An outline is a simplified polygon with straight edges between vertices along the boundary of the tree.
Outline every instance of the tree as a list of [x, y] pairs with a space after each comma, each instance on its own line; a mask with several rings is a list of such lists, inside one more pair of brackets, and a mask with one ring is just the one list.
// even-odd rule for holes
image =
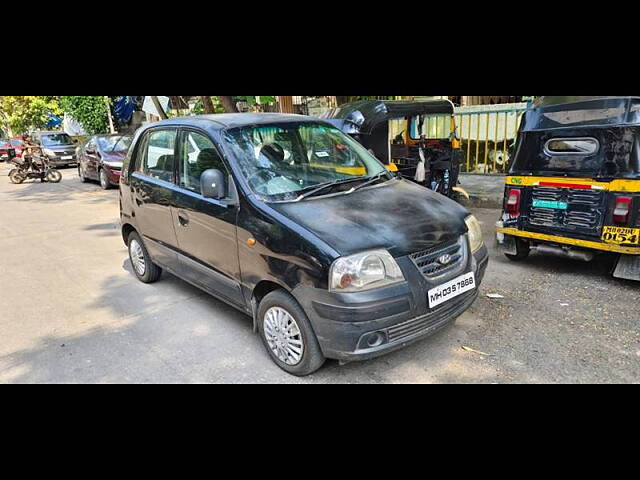
[[161, 119], [167, 119], [168, 117], [166, 113], [162, 107], [159, 101], [157, 96], [151, 96], [151, 98], [155, 108], [159, 115]]
[[103, 96], [62, 96], [60, 99], [60, 107], [82, 125], [83, 129], [89, 134], [106, 133], [108, 130], [108, 106]]
[[231, 96], [218, 96], [218, 98], [225, 112], [229, 113], [233, 113], [238, 112], [238, 110]]
[[207, 114], [211, 114], [215, 113], [215, 111], [213, 103], [210, 96], [199, 96], [200, 100], [201, 100], [204, 111]]
[[10, 131], [12, 135], [26, 133], [31, 129], [38, 129], [45, 128], [50, 120], [49, 115], [61, 115], [62, 111], [58, 102], [58, 98], [54, 96], [2, 96], [0, 99], [0, 124], [2, 128]]

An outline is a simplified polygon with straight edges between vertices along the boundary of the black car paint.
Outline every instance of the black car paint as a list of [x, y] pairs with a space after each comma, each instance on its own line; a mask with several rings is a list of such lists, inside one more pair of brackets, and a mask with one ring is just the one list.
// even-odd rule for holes
[[[255, 313], [255, 297], [277, 286], [291, 293], [304, 308], [311, 321], [325, 355], [334, 358], [365, 358], [378, 352], [353, 352], [360, 335], [367, 327], [386, 327], [396, 322], [429, 313], [425, 306], [427, 281], [419, 280], [418, 270], [408, 263], [407, 254], [464, 234], [467, 211], [455, 202], [405, 180], [397, 178], [350, 193], [308, 198], [300, 202], [263, 202], [252, 192], [226, 148], [222, 137], [225, 130], [239, 126], [289, 122], [324, 122], [304, 116], [275, 114], [226, 114], [170, 119], [137, 130], [124, 162], [119, 195], [124, 242], [132, 228], [141, 233], [152, 258], [164, 268], [248, 314]], [[132, 170], [142, 134], [162, 128], [199, 131], [209, 137], [220, 151], [230, 174], [231, 187], [228, 199], [216, 200], [182, 189], [173, 183], [147, 177]], [[408, 281], [390, 287], [351, 294], [337, 294], [328, 292], [328, 277], [331, 264], [337, 257], [372, 248], [388, 248], [400, 265]], [[475, 271], [480, 283], [487, 260], [487, 251], [484, 247], [469, 258], [464, 271]], [[371, 316], [371, 321], [355, 325], [343, 311], [352, 312], [356, 308]], [[339, 316], [331, 321], [321, 316], [332, 308]], [[342, 337], [340, 345], [335, 343], [335, 334]], [[443, 324], [456, 318], [452, 313]], [[192, 226], [198, 231], [186, 233]], [[417, 336], [430, 333], [428, 328]], [[469, 303], [469, 296], [460, 300]]]

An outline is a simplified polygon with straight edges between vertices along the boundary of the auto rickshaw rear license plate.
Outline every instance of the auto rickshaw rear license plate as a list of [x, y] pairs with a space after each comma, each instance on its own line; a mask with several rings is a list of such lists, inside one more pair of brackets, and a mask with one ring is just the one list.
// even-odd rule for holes
[[640, 228], [632, 228], [620, 227], [607, 226], [603, 227], [602, 240], [607, 243], [618, 244], [627, 244], [636, 245], [640, 244]]

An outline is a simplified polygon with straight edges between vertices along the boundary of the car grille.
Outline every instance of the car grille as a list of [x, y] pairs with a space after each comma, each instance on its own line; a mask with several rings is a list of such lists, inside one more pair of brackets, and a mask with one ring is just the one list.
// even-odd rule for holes
[[466, 305], [469, 299], [476, 296], [477, 292], [475, 290], [464, 294], [435, 308], [431, 312], [426, 315], [398, 324], [387, 329], [388, 342], [398, 341], [430, 328], [438, 324], [444, 324], [456, 315], [456, 311]]
[[[603, 215], [603, 205], [605, 192], [601, 191], [576, 189], [564, 189], [548, 187], [533, 187], [528, 221], [531, 226], [558, 228], [564, 230], [585, 233], [598, 233], [602, 225]], [[552, 209], [532, 206], [534, 200], [561, 202], [567, 202], [567, 210]]]
[[63, 156], [75, 155], [75, 152], [66, 152], [59, 151], [55, 152], [56, 156], [60, 157]]
[[[441, 275], [456, 269], [460, 264], [464, 257], [464, 237], [460, 237], [460, 239], [438, 245], [429, 249], [423, 250], [409, 255], [410, 258], [424, 277], [429, 278]], [[448, 256], [449, 260], [447, 263], [443, 263], [439, 260], [444, 256]]]

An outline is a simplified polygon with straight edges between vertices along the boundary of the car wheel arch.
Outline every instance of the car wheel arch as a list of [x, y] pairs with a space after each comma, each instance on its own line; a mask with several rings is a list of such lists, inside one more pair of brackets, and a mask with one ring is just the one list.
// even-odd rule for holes
[[251, 306], [253, 322], [253, 331], [258, 332], [258, 321], [257, 317], [258, 307], [262, 299], [271, 292], [277, 290], [282, 289], [290, 293], [290, 289], [286, 285], [270, 280], [260, 280], [255, 286], [252, 291], [251, 298]]
[[121, 231], [124, 242], [126, 246], [128, 242], [128, 238], [131, 233], [131, 232], [135, 231], [137, 232], [136, 228], [132, 225], [128, 223], [126, 223], [122, 225]]

